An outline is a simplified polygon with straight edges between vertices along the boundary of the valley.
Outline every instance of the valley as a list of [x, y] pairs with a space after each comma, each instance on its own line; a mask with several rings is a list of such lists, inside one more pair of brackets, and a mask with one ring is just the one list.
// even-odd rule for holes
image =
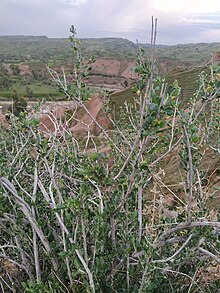
[[[44, 36], [35, 37], [21, 36], [0, 36], [0, 101], [11, 100], [12, 93], [15, 91], [28, 100], [66, 100], [52, 81], [47, 69], [46, 65], [55, 70], [62, 77], [64, 70], [68, 83], [71, 84], [74, 79], [72, 53], [73, 47], [69, 39], [51, 39]], [[93, 55], [95, 62], [91, 66], [91, 70], [89, 75], [84, 80], [92, 94], [98, 89], [105, 89], [112, 92], [131, 87], [137, 78], [134, 69], [139, 46], [126, 39], [116, 38], [104, 38], [102, 39], [80, 39], [80, 52], [85, 64]], [[187, 99], [195, 89], [198, 72], [202, 69], [208, 68], [213, 57], [220, 49], [220, 43], [216, 43], [208, 44], [202, 43], [200, 44], [193, 44], [170, 46], [156, 46], [156, 54], [158, 70], [160, 75], [166, 78], [168, 82], [172, 82], [177, 76], [182, 88], [182, 93]], [[141, 47], [145, 48], [145, 58], [148, 58], [150, 53], [150, 45], [140, 44]]]

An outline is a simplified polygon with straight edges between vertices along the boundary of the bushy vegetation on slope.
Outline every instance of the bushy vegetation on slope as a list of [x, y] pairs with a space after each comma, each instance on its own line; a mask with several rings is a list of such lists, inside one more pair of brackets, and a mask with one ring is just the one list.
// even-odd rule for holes
[[[71, 55], [71, 47], [67, 38], [63, 39], [48, 38], [45, 36], [0, 36], [0, 97], [6, 99], [11, 97], [13, 90], [15, 90], [21, 95], [26, 96], [26, 86], [30, 87], [33, 92], [35, 100], [39, 98], [54, 99], [60, 97], [60, 93], [52, 86], [44, 64], [50, 64], [56, 66], [61, 66], [65, 65], [67, 71], [68, 64], [72, 64]], [[174, 68], [181, 66], [188, 70], [190, 66], [196, 66], [202, 63], [209, 61], [214, 53], [220, 51], [220, 43], [213, 43], [209, 44], [203, 43], [198, 44], [184, 44], [172, 46], [156, 46], [155, 51], [158, 58], [160, 73], [167, 75]], [[80, 39], [82, 52], [87, 59], [93, 54], [97, 59], [104, 58], [113, 59], [117, 62], [124, 60], [129, 63], [129, 60], [134, 60], [139, 46], [126, 39], [118, 38], [102, 38], [98, 39]], [[150, 44], [145, 45], [148, 57], [150, 53]], [[195, 87], [191, 78], [190, 83], [190, 87]], [[181, 70], [178, 78], [182, 79]], [[192, 71], [187, 77], [192, 77]], [[100, 77], [103, 75], [101, 71]], [[183, 80], [185, 78], [183, 72]], [[105, 76], [105, 69], [103, 73]], [[185, 89], [183, 94], [185, 95]]]
[[[209, 196], [206, 191], [208, 175], [200, 169], [200, 163], [203, 159], [204, 149], [211, 148], [215, 156], [219, 157], [219, 112], [220, 68], [216, 66], [209, 75], [202, 73], [199, 77], [199, 88], [192, 97], [187, 112], [182, 109], [180, 100], [181, 90], [177, 81], [168, 86], [154, 73], [155, 67], [153, 58], [144, 64], [141, 51], [136, 69], [140, 78], [134, 89], [136, 98], [132, 106], [128, 103], [120, 120], [113, 121], [114, 131], [109, 132], [94, 121], [100, 129], [103, 145], [97, 144], [88, 127], [88, 134], [85, 140], [79, 140], [66, 130], [61, 136], [56, 131], [47, 139], [39, 130], [39, 121], [23, 112], [19, 119], [11, 115], [10, 130], [0, 129], [0, 147], [1, 151], [0, 166], [0, 233], [0, 257], [1, 261], [0, 284], [2, 292], [175, 292], [203, 292], [207, 290], [215, 292], [219, 286], [219, 277], [215, 277], [213, 270], [219, 267], [219, 216], [210, 212], [207, 208], [206, 202]], [[87, 110], [84, 103], [84, 84], [80, 81], [85, 69], [82, 63], [74, 28], [72, 28], [74, 48], [76, 82], [77, 92], [71, 97], [65, 79], [61, 80], [52, 70], [52, 76], [66, 95], [73, 99], [77, 105]], [[164, 171], [161, 167], [166, 160], [175, 150], [179, 155], [179, 172], [181, 176], [182, 195], [174, 193], [161, 179]], [[171, 208], [164, 200], [164, 190], [169, 191], [174, 203]], [[106, 103], [106, 113], [110, 109]]]

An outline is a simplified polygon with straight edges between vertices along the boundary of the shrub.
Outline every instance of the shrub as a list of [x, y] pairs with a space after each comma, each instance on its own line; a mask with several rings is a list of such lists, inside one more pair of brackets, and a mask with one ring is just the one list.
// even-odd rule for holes
[[[0, 279], [0, 287], [29, 292], [98, 292], [188, 292], [216, 288], [216, 280], [202, 282], [201, 277], [211, 265], [211, 261], [218, 263], [218, 239], [220, 224], [217, 216], [207, 210], [206, 184], [202, 184], [207, 176], [200, 167], [204, 156], [204, 149], [209, 148], [218, 156], [219, 137], [213, 134], [214, 129], [219, 122], [217, 115], [210, 115], [214, 109], [218, 109], [219, 95], [219, 68], [215, 68], [209, 76], [201, 74], [199, 88], [191, 100], [187, 111], [181, 110], [180, 95], [181, 90], [177, 81], [167, 87], [164, 80], [156, 76], [154, 58], [150, 58], [147, 63], [141, 50], [136, 70], [140, 77], [136, 86], [134, 104], [126, 106], [127, 112], [117, 121], [113, 121], [116, 130], [110, 133], [93, 118], [93, 122], [99, 126], [103, 137], [101, 146], [89, 133], [85, 140], [80, 141], [66, 130], [61, 138], [53, 134], [47, 139], [39, 130], [39, 120], [22, 114], [19, 119], [11, 120], [10, 132], [0, 128], [0, 146], [2, 155], [0, 161], [0, 224], [1, 234], [0, 245], [2, 261], [8, 260], [12, 267], [8, 272], [5, 267]], [[174, 156], [174, 152], [179, 153], [179, 169], [181, 174], [183, 195], [177, 194], [162, 179], [170, 156]], [[50, 70], [52, 76], [62, 89], [65, 95], [74, 100], [77, 105], [87, 110], [83, 95], [84, 90], [80, 78], [76, 80], [77, 91], [73, 97], [69, 92], [64, 77], [62, 81], [54, 71]], [[74, 69], [75, 76], [82, 77], [82, 63], [74, 28], [72, 28], [73, 51], [77, 62]], [[173, 198], [174, 205], [172, 209], [162, 200], [167, 191]], [[93, 148], [88, 150], [89, 141], [93, 143]], [[152, 57], [154, 52], [154, 42], [152, 42]]]
[[19, 95], [16, 90], [14, 90], [12, 96], [12, 104], [10, 107], [9, 105], [8, 112], [14, 113], [13, 114], [18, 117], [19, 116], [21, 112], [25, 112], [27, 107], [27, 103], [26, 99], [20, 96]]

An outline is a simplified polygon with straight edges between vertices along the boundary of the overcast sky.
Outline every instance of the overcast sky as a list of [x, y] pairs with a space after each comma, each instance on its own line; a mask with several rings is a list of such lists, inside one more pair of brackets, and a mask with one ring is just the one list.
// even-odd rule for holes
[[49, 37], [65, 37], [69, 36], [69, 28], [71, 24], [75, 25], [77, 29], [79, 37], [111, 37], [113, 36], [127, 38], [133, 41], [137, 39], [141, 42], [150, 43], [150, 37], [151, 16], [158, 17], [158, 27], [157, 44], [172, 44], [198, 42], [220, 42], [220, 0], [0, 0], [0, 35], [46, 35]]

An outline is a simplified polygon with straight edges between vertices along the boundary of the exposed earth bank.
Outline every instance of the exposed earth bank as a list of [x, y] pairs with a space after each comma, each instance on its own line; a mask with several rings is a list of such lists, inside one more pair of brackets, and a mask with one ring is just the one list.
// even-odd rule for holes
[[[136, 65], [136, 61], [134, 59], [124, 58], [97, 58], [94, 63], [90, 64], [91, 68], [90, 75], [83, 80], [87, 83], [87, 85], [95, 87], [103, 87], [109, 89], [113, 91], [123, 89], [133, 84], [137, 78], [137, 74], [136, 74], [134, 69]], [[31, 63], [25, 63], [25, 62], [17, 65], [18, 68], [16, 73], [12, 68], [13, 64], [9, 64], [3, 63], [4, 68], [8, 71], [8, 73], [12, 78], [15, 74], [20, 76], [20, 78], [26, 80], [38, 78], [42, 78], [45, 80], [51, 81], [51, 77], [49, 75], [46, 67], [43, 62]], [[178, 60], [168, 60], [158, 59], [158, 70], [161, 75], [165, 75], [177, 68], [187, 68], [193, 64], [189, 62], [182, 62]], [[57, 72], [61, 77], [65, 71], [67, 79], [70, 83], [74, 80], [74, 68], [73, 64], [62, 64], [60, 65], [50, 67]]]

